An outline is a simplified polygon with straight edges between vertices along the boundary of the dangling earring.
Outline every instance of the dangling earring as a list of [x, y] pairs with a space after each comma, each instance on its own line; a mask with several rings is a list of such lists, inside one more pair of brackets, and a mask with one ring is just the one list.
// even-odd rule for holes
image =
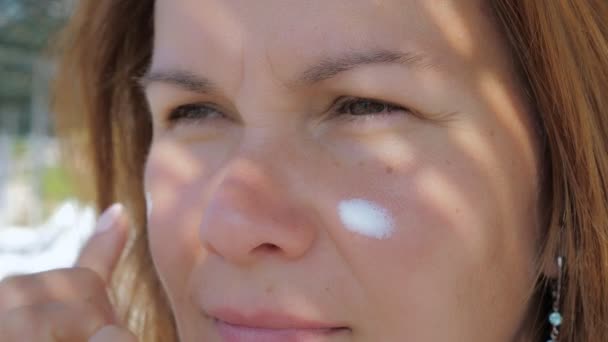
[[559, 226], [558, 249], [559, 253], [556, 259], [558, 270], [557, 279], [552, 283], [554, 284], [552, 292], [553, 301], [552, 310], [548, 317], [549, 323], [551, 324], [550, 339], [546, 342], [558, 342], [559, 338], [559, 328], [563, 322], [563, 317], [560, 311], [560, 307], [562, 287], [562, 282], [564, 274], [564, 263], [565, 259], [563, 255], [564, 247], [565, 221], [565, 210], [560, 219]]
[[550, 339], [546, 342], [557, 342], [559, 338], [559, 326], [561, 325], [563, 318], [560, 312], [560, 304], [562, 284], [562, 280], [564, 259], [563, 256], [558, 256], [556, 260], [558, 268], [558, 276], [555, 282], [554, 288], [552, 292], [553, 300], [552, 311], [549, 315], [548, 319], [552, 327], [550, 334]]

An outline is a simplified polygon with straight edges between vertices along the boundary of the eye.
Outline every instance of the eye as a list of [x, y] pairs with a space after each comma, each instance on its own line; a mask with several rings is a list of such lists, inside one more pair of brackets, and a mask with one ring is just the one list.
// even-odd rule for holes
[[[372, 116], [389, 115], [395, 112], [411, 112], [403, 107], [382, 101], [365, 98], [353, 97], [342, 97], [337, 100], [335, 112], [338, 116], [346, 116], [346, 119], [367, 119]], [[211, 120], [225, 118], [225, 115], [217, 109], [212, 104], [204, 103], [194, 103], [179, 106], [172, 110], [167, 119], [168, 125], [171, 127], [183, 124], [196, 124]]]
[[172, 126], [179, 124], [200, 123], [200, 122], [224, 117], [225, 116], [211, 105], [203, 103], [195, 103], [193, 104], [188, 104], [177, 107], [171, 111], [167, 119], [169, 125]]
[[371, 99], [354, 97], [346, 97], [338, 99], [336, 106], [337, 105], [336, 113], [342, 115], [348, 115], [352, 117], [371, 116], [388, 114], [394, 112], [408, 111], [408, 109], [382, 101], [379, 101]]

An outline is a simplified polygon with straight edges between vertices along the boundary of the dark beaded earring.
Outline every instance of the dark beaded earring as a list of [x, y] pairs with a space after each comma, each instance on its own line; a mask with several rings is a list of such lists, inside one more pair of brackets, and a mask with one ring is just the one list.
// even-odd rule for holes
[[557, 342], [559, 338], [559, 327], [562, 323], [563, 318], [560, 312], [560, 302], [562, 282], [562, 278], [564, 258], [562, 256], [558, 256], [557, 258], [558, 274], [553, 291], [552, 290], [553, 300], [553, 304], [552, 311], [549, 315], [548, 320], [552, 327], [550, 334], [550, 339], [546, 342]]

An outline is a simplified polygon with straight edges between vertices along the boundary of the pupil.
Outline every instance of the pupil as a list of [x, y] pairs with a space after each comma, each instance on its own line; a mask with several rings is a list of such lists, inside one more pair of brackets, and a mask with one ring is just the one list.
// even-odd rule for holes
[[385, 109], [385, 105], [380, 103], [369, 101], [361, 101], [351, 106], [351, 113], [354, 115], [363, 115], [361, 114], [380, 112], [384, 110]]
[[203, 108], [199, 107], [193, 107], [186, 111], [188, 119], [189, 118], [196, 118], [201, 116], [204, 115], [205, 111]]

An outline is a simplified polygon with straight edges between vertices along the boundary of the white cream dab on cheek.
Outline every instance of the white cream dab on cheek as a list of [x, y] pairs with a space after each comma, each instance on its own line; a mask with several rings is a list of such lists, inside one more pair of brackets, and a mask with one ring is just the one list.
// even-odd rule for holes
[[373, 202], [362, 199], [348, 199], [340, 202], [338, 208], [339, 216], [344, 226], [350, 231], [372, 238], [381, 239], [385, 239], [391, 236], [394, 231], [394, 221], [389, 211], [385, 208]]
[[147, 216], [150, 217], [153, 207], [153, 203], [151, 193], [148, 191], [146, 191], [145, 194], [146, 205], [147, 211]]

